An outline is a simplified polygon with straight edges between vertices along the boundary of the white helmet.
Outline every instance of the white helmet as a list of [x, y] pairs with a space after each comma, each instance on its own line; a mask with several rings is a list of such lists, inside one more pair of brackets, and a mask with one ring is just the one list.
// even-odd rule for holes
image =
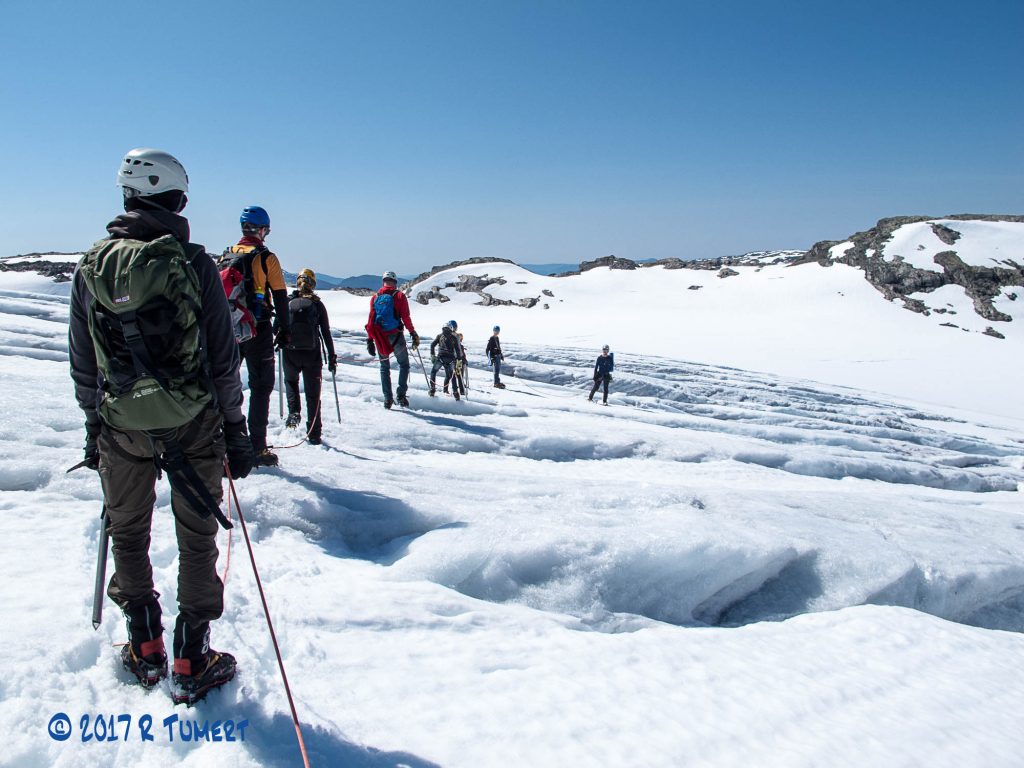
[[388, 270], [383, 273], [382, 278], [382, 282], [391, 281], [397, 283], [397, 277], [395, 271]]
[[149, 148], [136, 148], [127, 153], [122, 162], [117, 175], [117, 182], [124, 190], [125, 197], [148, 196], [174, 190], [188, 194], [188, 179], [186, 171], [178, 160], [166, 152]]

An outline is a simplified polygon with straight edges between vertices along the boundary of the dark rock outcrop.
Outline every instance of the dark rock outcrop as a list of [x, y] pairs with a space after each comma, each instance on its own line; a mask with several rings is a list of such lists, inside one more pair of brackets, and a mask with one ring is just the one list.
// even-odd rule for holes
[[[54, 282], [66, 282], [70, 280], [81, 254], [61, 253], [51, 253], [45, 254], [31, 253], [0, 260], [0, 272], [34, 272], [42, 276], [53, 278]], [[44, 256], [48, 257], [63, 256], [74, 256], [76, 261], [56, 261], [41, 258]], [[20, 259], [34, 259], [23, 261]]]
[[[845, 241], [829, 240], [818, 242], [801, 258], [796, 260], [793, 265], [815, 261], [823, 266], [841, 262], [864, 270], [866, 279], [889, 300], [899, 300], [911, 311], [928, 313], [924, 301], [909, 298], [910, 294], [931, 292], [943, 286], [953, 284], [960, 285], [972, 300], [977, 313], [988, 320], [1006, 322], [1013, 319], [996, 309], [992, 301], [1006, 286], [1024, 286], [1024, 266], [1007, 260], [1000, 266], [978, 266], [965, 264], [954, 249], [938, 253], [934, 258], [936, 270], [921, 269], [896, 256], [886, 256], [885, 247], [895, 231], [906, 224], [929, 221], [933, 232], [946, 245], [955, 246], [962, 234], [953, 227], [935, 220], [966, 221], [970, 220], [1024, 222], [1024, 216], [1007, 215], [959, 214], [945, 217], [907, 216], [881, 219], [872, 229], [857, 233]], [[830, 250], [842, 241], [852, 244], [841, 254], [832, 255]]]

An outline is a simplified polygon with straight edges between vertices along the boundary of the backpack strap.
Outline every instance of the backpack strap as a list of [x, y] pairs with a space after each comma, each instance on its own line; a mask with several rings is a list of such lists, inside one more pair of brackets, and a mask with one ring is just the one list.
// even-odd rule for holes
[[[203, 383], [212, 398], [213, 407], [219, 408], [219, 399], [209, 362], [206, 330], [203, 318], [203, 307], [189, 296], [187, 296], [196, 319], [199, 334], [200, 352], [200, 370]], [[186, 256], [186, 269], [191, 270], [191, 275], [199, 286], [200, 298], [202, 295], [202, 286], [198, 275], [198, 271], [194, 265], [198, 258], [208, 253], [202, 244], [186, 243], [184, 249]]]
[[233, 526], [222, 513], [219, 506], [186, 456], [180, 442], [170, 433], [147, 433], [153, 441], [159, 440], [164, 445], [164, 451], [159, 453], [154, 449], [154, 454], [157, 466], [166, 472], [171, 485], [200, 517], [207, 518], [212, 514], [223, 528], [230, 530]]
[[151, 377], [157, 381], [161, 388], [168, 391], [171, 385], [154, 364], [145, 345], [138, 323], [136, 311], [128, 311], [117, 314], [125, 341], [131, 356], [137, 375]]

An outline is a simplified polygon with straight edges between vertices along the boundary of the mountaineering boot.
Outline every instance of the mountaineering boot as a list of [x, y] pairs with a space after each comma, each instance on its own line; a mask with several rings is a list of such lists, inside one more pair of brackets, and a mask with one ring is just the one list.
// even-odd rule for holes
[[454, 399], [458, 401], [460, 400], [460, 396], [459, 392], [457, 388], [453, 388]]
[[493, 387], [501, 389], [505, 389], [506, 387], [503, 383], [499, 382], [498, 382], [493, 385]]
[[404, 395], [400, 395], [398, 398], [398, 402], [400, 406], [404, 408], [408, 408], [410, 404], [408, 398]]
[[300, 422], [301, 418], [301, 414], [295, 412], [291, 412], [288, 416], [286, 422], [286, 428], [296, 428]]
[[121, 658], [124, 668], [136, 677], [143, 687], [151, 688], [167, 675], [167, 661], [162, 634], [161, 611], [158, 599], [158, 594], [154, 592], [150, 595], [129, 604], [124, 610], [128, 630], [129, 642], [121, 648]]
[[430, 385], [429, 390], [429, 394], [432, 398], [436, 396], [436, 386], [435, 382], [431, 382]]
[[[151, 688], [156, 685], [167, 676], [167, 659], [162, 638], [158, 638], [149, 648], [149, 652], [142, 656], [137, 656], [129, 642], [121, 648], [121, 660], [125, 669], [136, 677], [141, 685], [145, 688]], [[158, 650], [155, 649], [158, 644]]]
[[175, 659], [172, 680], [172, 699], [175, 704], [185, 704], [190, 707], [204, 698], [209, 691], [221, 686], [233, 679], [236, 671], [236, 660], [230, 653], [209, 650], [204, 658], [197, 660]]
[[209, 648], [209, 621], [195, 626], [190, 625], [179, 615], [175, 626], [173, 650], [174, 654], [174, 669], [172, 677], [172, 699], [174, 703], [190, 706], [203, 699], [210, 690], [221, 686], [233, 679], [236, 669], [236, 660], [231, 654], [215, 651]]
[[388, 399], [384, 401], [384, 408], [389, 410], [392, 408], [393, 404], [394, 401], [392, 399]]
[[320, 445], [322, 442], [320, 435], [312, 434], [308, 436], [307, 441], [310, 445]]
[[279, 465], [279, 459], [277, 455], [272, 452], [269, 448], [264, 448], [258, 452], [255, 458], [254, 466], [259, 466], [274, 467]]

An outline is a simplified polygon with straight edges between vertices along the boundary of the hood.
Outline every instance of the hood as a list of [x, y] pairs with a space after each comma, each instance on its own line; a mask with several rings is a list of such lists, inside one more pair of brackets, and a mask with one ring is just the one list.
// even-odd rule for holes
[[190, 230], [188, 220], [181, 216], [167, 211], [157, 210], [143, 210], [139, 209], [121, 214], [108, 224], [106, 228], [111, 238], [117, 239], [128, 238], [149, 242], [165, 235], [170, 234], [183, 243], [189, 242]]

